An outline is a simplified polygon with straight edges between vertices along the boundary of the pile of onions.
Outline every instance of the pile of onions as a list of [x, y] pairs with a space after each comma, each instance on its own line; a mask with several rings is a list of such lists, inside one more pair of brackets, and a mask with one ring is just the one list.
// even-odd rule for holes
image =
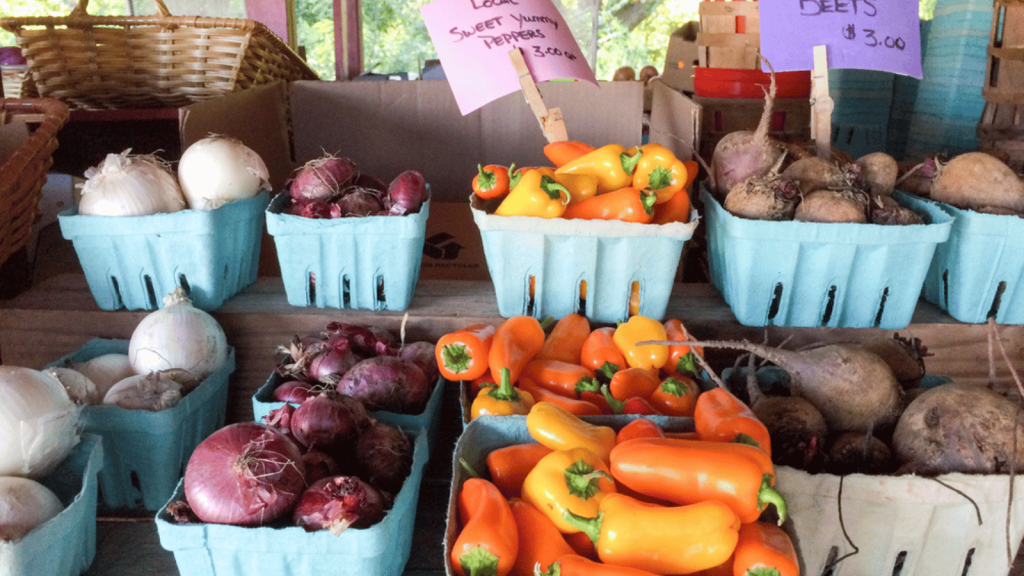
[[429, 195], [423, 175], [415, 170], [408, 170], [400, 174], [388, 186], [374, 176], [359, 172], [354, 161], [348, 158], [327, 154], [321, 157], [308, 161], [295, 172], [289, 185], [289, 192], [291, 197], [290, 214], [303, 217], [321, 219], [347, 217], [360, 217], [380, 215], [404, 215], [418, 212]]
[[291, 512], [305, 488], [305, 470], [301, 451], [295, 443], [279, 431], [259, 423], [243, 422], [226, 426], [210, 435], [197, 446], [187, 463], [183, 481], [185, 497], [189, 506], [199, 519], [205, 522], [246, 526], [266, 525]]
[[269, 189], [269, 171], [263, 160], [257, 153], [237, 139], [220, 135], [213, 135], [199, 140], [188, 146], [181, 156], [178, 166], [178, 180], [190, 208], [200, 210], [213, 210], [228, 202], [255, 197], [264, 189]]
[[81, 198], [77, 212], [82, 215], [115, 216], [139, 216], [175, 212], [186, 209], [186, 201], [178, 182], [166, 163], [155, 156], [130, 154], [131, 149], [127, 149], [119, 154], [109, 154], [98, 166], [87, 169], [85, 173], [86, 180], [81, 190]]
[[229, 352], [226, 336], [221, 326], [209, 313], [194, 307], [183, 289], [179, 287], [164, 297], [163, 308], [151, 312], [137, 325], [130, 338], [128, 356], [135, 373], [142, 374], [171, 370], [182, 371], [173, 378], [182, 383], [188, 391], [226, 363]]
[[42, 372], [24, 367], [0, 366], [0, 456], [0, 476], [23, 476], [35, 478], [49, 474], [68, 456], [80, 440], [79, 425], [79, 411], [58, 381]]
[[39, 526], [58, 515], [63, 509], [63, 505], [56, 494], [39, 482], [28, 478], [9, 476], [0, 476], [0, 543], [19, 540]]

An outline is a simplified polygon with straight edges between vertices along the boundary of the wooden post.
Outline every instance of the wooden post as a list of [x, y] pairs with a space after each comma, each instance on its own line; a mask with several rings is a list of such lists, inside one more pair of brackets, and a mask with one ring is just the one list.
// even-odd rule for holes
[[519, 48], [515, 48], [508, 53], [517, 73], [522, 90], [531, 109], [538, 120], [542, 131], [549, 142], [564, 141], [569, 140], [560, 108], [554, 108], [548, 109], [545, 105]]
[[819, 45], [814, 47], [814, 68], [812, 74], [812, 85], [811, 104], [812, 108], [811, 127], [811, 134], [816, 146], [817, 157], [827, 160], [831, 160], [831, 114], [835, 104], [829, 93], [829, 84], [828, 67], [826, 46]]

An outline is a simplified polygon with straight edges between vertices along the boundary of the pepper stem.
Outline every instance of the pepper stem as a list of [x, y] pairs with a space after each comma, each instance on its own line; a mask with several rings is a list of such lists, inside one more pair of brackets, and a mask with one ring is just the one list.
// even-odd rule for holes
[[499, 401], [503, 401], [514, 402], [519, 401], [522, 397], [518, 391], [512, 386], [510, 378], [510, 371], [506, 366], [500, 369], [501, 381], [497, 387], [489, 389], [485, 393], [492, 398]]
[[481, 476], [464, 457], [460, 457], [459, 460], [460, 467], [472, 478], [478, 478]]
[[625, 409], [625, 402], [615, 399], [610, 392], [609, 386], [606, 384], [602, 384], [601, 388], [601, 392], [605, 398], [609, 406], [612, 410], [614, 414], [622, 414]]
[[787, 516], [787, 505], [783, 497], [770, 485], [772, 478], [772, 474], [763, 474], [762, 483], [758, 493], [758, 500], [759, 504], [762, 509], [771, 504], [775, 506], [777, 514], [779, 518], [777, 524], [781, 526], [784, 522]]
[[577, 515], [566, 508], [562, 514], [564, 520], [571, 526], [578, 529], [587, 535], [596, 546], [600, 531], [601, 525], [603, 520], [604, 512], [598, 512], [597, 518], [590, 518]]
[[459, 560], [464, 572], [468, 576], [495, 576], [497, 573], [497, 566], [500, 559], [498, 556], [487, 550], [482, 546], [478, 545], [471, 550], [461, 555]]

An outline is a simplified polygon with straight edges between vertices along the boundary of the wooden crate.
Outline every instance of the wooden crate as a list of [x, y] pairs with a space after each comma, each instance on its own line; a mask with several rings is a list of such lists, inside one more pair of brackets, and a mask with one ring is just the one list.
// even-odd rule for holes
[[[711, 98], [696, 96], [692, 99], [702, 108], [699, 153], [706, 161], [710, 162], [713, 151], [719, 140], [728, 133], [740, 130], [755, 130], [763, 113], [765, 103], [764, 99]], [[810, 100], [806, 98], [776, 98], [773, 103], [773, 112], [770, 133], [772, 137], [787, 142], [807, 142], [811, 140], [810, 129]]]
[[995, 104], [1007, 104], [1024, 105], [1024, 4], [1018, 0], [995, 0], [988, 52], [988, 57], [983, 95], [987, 102]]
[[760, 42], [758, 1], [736, 0], [734, 1], [701, 1], [699, 7], [700, 31], [697, 35], [698, 57], [698, 64], [703, 67], [742, 69], [760, 69]]
[[1000, 158], [1016, 171], [1024, 171], [1024, 103], [996, 103], [987, 101], [978, 124], [979, 149]]

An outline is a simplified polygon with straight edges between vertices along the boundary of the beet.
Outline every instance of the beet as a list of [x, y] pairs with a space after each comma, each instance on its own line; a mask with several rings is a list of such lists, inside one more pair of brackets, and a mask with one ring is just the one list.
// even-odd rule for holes
[[360, 361], [349, 370], [337, 383], [337, 390], [360, 400], [371, 410], [383, 410], [411, 414], [421, 413], [432, 388], [422, 370], [410, 360], [391, 356], [379, 356]]
[[356, 457], [364, 473], [362, 477], [375, 486], [392, 494], [397, 493], [411, 470], [413, 446], [407, 434], [400, 429], [378, 421], [374, 421], [358, 438], [355, 451]]
[[786, 178], [770, 174], [766, 176], [754, 176], [735, 185], [726, 195], [723, 206], [727, 211], [736, 216], [749, 219], [783, 221], [792, 219], [800, 198], [800, 190], [796, 183]]

